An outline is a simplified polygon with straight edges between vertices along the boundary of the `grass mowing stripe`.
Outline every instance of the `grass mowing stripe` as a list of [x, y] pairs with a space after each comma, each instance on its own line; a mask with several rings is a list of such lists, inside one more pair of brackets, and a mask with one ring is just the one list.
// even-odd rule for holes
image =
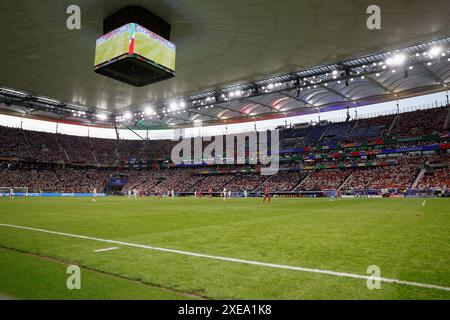
[[69, 290], [66, 285], [68, 275], [66, 269], [72, 262], [45, 256], [16, 249], [0, 246], [0, 269], [2, 270], [0, 280], [0, 299], [53, 300], [77, 300], [81, 299], [108, 300], [138, 299], [153, 300], [203, 300], [208, 298], [195, 294], [148, 283], [140, 280], [134, 280], [115, 274], [97, 270], [89, 267], [81, 266], [82, 278], [81, 290]]
[[326, 270], [300, 267], [276, 264], [247, 260], [203, 254], [172, 249], [162, 248], [113, 240], [103, 239], [99, 238], [53, 231], [29, 227], [6, 224], [0, 224], [3, 227], [19, 229], [57, 235], [101, 242], [125, 246], [170, 253], [196, 257], [222, 261], [239, 263], [243, 264], [296, 271], [330, 275], [339, 277], [343, 277], [367, 280], [377, 280], [381, 282], [432, 289], [446, 291], [450, 291], [450, 287], [401, 280], [381, 277], [373, 277], [364, 275], [341, 272]]

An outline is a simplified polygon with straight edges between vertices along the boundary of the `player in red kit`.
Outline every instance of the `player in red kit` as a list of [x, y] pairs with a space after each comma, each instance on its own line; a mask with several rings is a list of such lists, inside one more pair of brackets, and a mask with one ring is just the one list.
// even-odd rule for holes
[[265, 203], [267, 198], [268, 202], [269, 203], [271, 202], [270, 191], [269, 187], [267, 185], [264, 189], [264, 194], [263, 203]]
[[213, 194], [213, 190], [214, 189], [210, 188], [208, 190], [209, 195], [209, 199], [212, 199]]

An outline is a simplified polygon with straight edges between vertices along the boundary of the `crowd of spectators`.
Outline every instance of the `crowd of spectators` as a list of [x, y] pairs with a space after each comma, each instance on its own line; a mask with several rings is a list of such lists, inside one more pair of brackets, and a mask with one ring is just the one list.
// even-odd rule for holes
[[156, 186], [156, 190], [163, 193], [167, 193], [172, 191], [179, 192], [193, 192], [197, 185], [204, 177], [196, 174], [196, 170], [188, 168], [175, 168], [173, 169], [168, 169], [164, 171], [164, 179], [161, 183]]
[[[177, 142], [168, 140], [155, 141], [147, 140], [138, 140], [134, 141], [91, 138], [30, 131], [14, 128], [0, 127], [0, 157], [12, 157], [24, 159], [33, 159], [40, 162], [57, 162], [117, 164], [117, 161], [149, 161], [167, 159], [170, 155], [172, 149]], [[282, 148], [300, 148], [300, 147], [362, 141], [380, 138], [387, 136], [387, 130], [394, 124], [389, 136], [395, 138], [414, 137], [442, 132], [448, 110], [448, 107], [442, 107], [374, 118], [324, 125], [317, 125], [304, 128], [288, 128], [280, 132], [281, 144]], [[420, 142], [405, 142], [404, 146], [420, 145]]]
[[[252, 191], [262, 191], [267, 185], [273, 191], [309, 191], [339, 189], [371, 189], [406, 189], [412, 186], [421, 169], [426, 168], [427, 171], [420, 180], [418, 186], [423, 188], [448, 186], [448, 168], [435, 168], [435, 164], [447, 166], [450, 162], [450, 155], [442, 151], [429, 155], [419, 154], [414, 150], [402, 153], [396, 157], [392, 154], [386, 158], [377, 158], [375, 154], [364, 157], [351, 156], [334, 159], [309, 159], [308, 156], [320, 154], [346, 153], [357, 150], [397, 149], [448, 143], [447, 135], [428, 141], [418, 141], [410, 140], [384, 145], [356, 147], [346, 150], [327, 150], [306, 152], [300, 155], [292, 154], [299, 157], [284, 165], [286, 168], [293, 167], [303, 169], [295, 171], [281, 170], [278, 174], [271, 176], [263, 176], [258, 173], [241, 173], [242, 166], [215, 166], [215, 170], [227, 170], [224, 174], [200, 175], [202, 169], [188, 168], [157, 169], [135, 170], [130, 169], [122, 163], [156, 163], [169, 158], [173, 147], [178, 142], [168, 140], [160, 141], [140, 140], [132, 141], [81, 137], [30, 131], [0, 126], [0, 158], [29, 163], [44, 164], [51, 166], [24, 169], [6, 168], [1, 169], [0, 187], [28, 187], [31, 192], [49, 191], [60, 192], [91, 192], [94, 187], [100, 192], [106, 188], [108, 180], [121, 168], [125, 168], [121, 173], [128, 181], [122, 191], [137, 189], [144, 193], [151, 194], [157, 191], [164, 193], [172, 191], [181, 192], [207, 191], [211, 189], [215, 192], [222, 191], [224, 187], [233, 192]], [[282, 130], [280, 134], [283, 147], [300, 147], [323, 144], [375, 139], [383, 137], [396, 138], [406, 138], [432, 134], [442, 133], [449, 107], [437, 108], [356, 121]], [[382, 161], [386, 159], [395, 159], [395, 166], [349, 169], [343, 169], [310, 171], [310, 166], [325, 164], [330, 165], [342, 162], [355, 164], [375, 160]], [[111, 166], [111, 169], [96, 167], [100, 165]], [[224, 152], [227, 147], [224, 140]], [[209, 143], [203, 142], [204, 147]]]
[[113, 165], [117, 163], [118, 159], [118, 144], [116, 140], [94, 138], [90, 138], [96, 158], [97, 162], [99, 163]]
[[375, 177], [368, 186], [368, 188], [377, 189], [394, 189], [405, 190], [412, 187], [415, 179], [418, 175], [420, 168], [419, 166], [401, 165], [396, 166], [382, 167], [377, 173]]
[[293, 191], [295, 187], [296, 187], [308, 176], [309, 172], [307, 171], [279, 171], [277, 174], [273, 175], [260, 186], [256, 191], [263, 191], [265, 187], [269, 187], [271, 191], [276, 192], [284, 192]]
[[374, 181], [380, 177], [384, 169], [380, 167], [376, 167], [374, 168], [364, 168], [359, 170], [355, 170], [351, 175], [349, 179], [343, 184], [342, 188], [343, 190], [360, 189], [369, 189]]
[[196, 190], [205, 193], [209, 192], [210, 188], [213, 192], [221, 192], [225, 186], [231, 182], [236, 177], [235, 175], [227, 174], [224, 174], [220, 175], [210, 175], [205, 177], [199, 184], [195, 186]]
[[322, 170], [313, 172], [304, 180], [300, 184], [296, 189], [296, 191], [308, 191], [331, 190], [337, 190], [345, 181], [349, 176], [351, 174], [351, 170]]
[[56, 174], [53, 170], [19, 170], [1, 169], [0, 174], [0, 186], [4, 188], [11, 187], [16, 188], [20, 188], [24, 187], [28, 188], [28, 192], [60, 192], [64, 190], [64, 186], [61, 182]]
[[105, 188], [107, 182], [109, 178], [113, 173], [109, 170], [81, 169], [70, 168], [62, 169], [16, 169], [0, 168], [0, 187], [7, 188], [28, 188], [28, 192], [33, 193], [49, 192], [72, 193], [88, 193], [92, 192], [94, 188], [97, 188], [97, 192], [102, 192]]
[[436, 108], [405, 113], [400, 114], [395, 124], [390, 133], [392, 137], [402, 138], [428, 135], [442, 132], [448, 110], [448, 107], [439, 107], [441, 108]]
[[226, 189], [232, 192], [242, 192], [244, 191], [251, 192], [258, 188], [260, 185], [270, 178], [270, 176], [264, 176], [257, 173], [255, 174], [240, 174], [235, 177], [231, 182], [224, 186]]
[[425, 173], [421, 178], [418, 185], [418, 189], [444, 189], [450, 187], [450, 171], [448, 167], [442, 168], [435, 168]]
[[83, 137], [63, 135], [57, 135], [57, 141], [66, 152], [70, 162], [75, 163], [95, 163], [96, 161], [94, 154], [93, 147], [89, 137]]
[[127, 183], [124, 187], [123, 192], [127, 193], [131, 190], [139, 190], [145, 194], [149, 194], [154, 193], [156, 186], [162, 182], [167, 179], [166, 170], [154, 170], [150, 171], [128, 171], [126, 175]]

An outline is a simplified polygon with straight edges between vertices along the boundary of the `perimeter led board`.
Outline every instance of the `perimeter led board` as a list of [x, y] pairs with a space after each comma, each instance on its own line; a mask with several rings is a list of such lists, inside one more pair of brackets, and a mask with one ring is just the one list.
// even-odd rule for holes
[[136, 23], [129, 23], [98, 38], [96, 42], [95, 61], [95, 72], [135, 86], [140, 87], [174, 77], [176, 64], [176, 45]]

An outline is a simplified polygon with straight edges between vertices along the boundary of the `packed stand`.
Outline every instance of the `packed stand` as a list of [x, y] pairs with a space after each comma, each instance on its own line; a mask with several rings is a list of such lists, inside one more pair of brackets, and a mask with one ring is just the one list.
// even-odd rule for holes
[[418, 189], [445, 189], [450, 187], [450, 171], [448, 167], [442, 168], [436, 168], [429, 171], [424, 174], [421, 178], [418, 185]]
[[296, 191], [309, 191], [332, 190], [337, 190], [345, 181], [349, 176], [352, 172], [349, 170], [324, 170], [312, 172], [304, 181], [303, 180], [300, 184], [296, 189]]
[[305, 171], [279, 171], [278, 173], [272, 176], [267, 180], [259, 187], [258, 187], [257, 191], [263, 191], [265, 187], [269, 187], [270, 190], [274, 192], [286, 192], [293, 191], [295, 187], [296, 187], [308, 176], [309, 172]]

